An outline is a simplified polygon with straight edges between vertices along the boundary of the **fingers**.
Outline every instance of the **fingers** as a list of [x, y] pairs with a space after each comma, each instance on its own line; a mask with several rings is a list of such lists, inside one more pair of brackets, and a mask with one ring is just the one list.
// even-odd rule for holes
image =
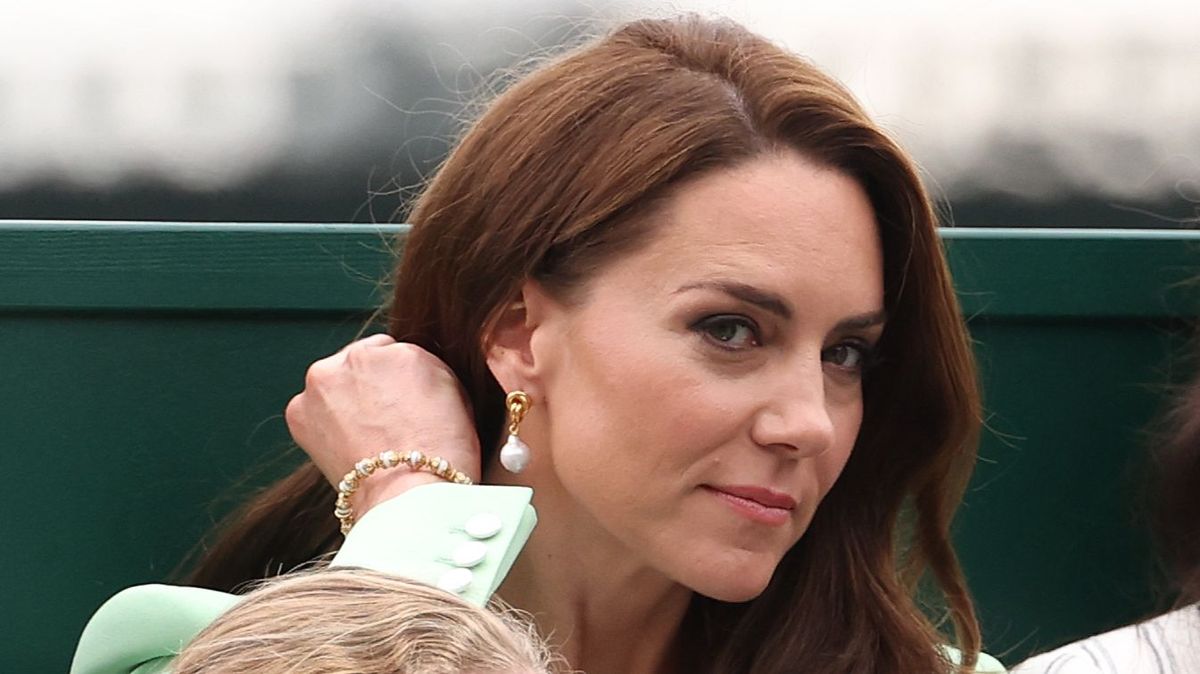
[[464, 390], [450, 367], [431, 352], [413, 343], [398, 342], [386, 334], [375, 334], [353, 342], [332, 355], [311, 364], [306, 374], [304, 389], [289, 400], [283, 414], [292, 437], [331, 481], [338, 478], [357, 459], [365, 447], [429, 447], [478, 475], [478, 442]]
[[304, 404], [303, 392], [292, 397], [285, 406], [284, 415], [285, 422], [291, 434], [295, 437], [299, 429], [304, 418], [303, 408]]
[[310, 365], [305, 386], [310, 387], [324, 376], [332, 376], [347, 362], [354, 364], [359, 364], [369, 350], [395, 345], [396, 341], [388, 334], [380, 333], [353, 341], [335, 353]]
[[316, 389], [320, 383], [332, 377], [341, 367], [349, 352], [374, 347], [386, 346], [396, 342], [391, 336], [380, 332], [349, 343], [336, 352], [312, 363], [305, 373], [304, 389], [290, 400], [285, 408], [285, 419], [288, 425], [294, 432], [303, 416], [302, 411], [305, 393]]
[[[357, 394], [362, 394], [364, 389], [386, 385], [389, 390], [396, 381], [407, 382], [413, 394], [426, 395], [431, 391], [444, 388], [448, 383], [454, 386], [462, 397], [461, 385], [451, 368], [439, 358], [417, 344], [398, 342], [387, 334], [375, 334], [348, 344], [339, 351], [311, 364], [306, 373], [303, 391], [300, 396], [307, 394], [319, 395], [330, 390], [349, 385], [357, 389]], [[289, 404], [289, 408], [304, 407], [302, 399]]]
[[385, 346], [396, 343], [395, 339], [384, 333], [378, 333], [362, 338], [350, 343], [341, 349], [339, 353], [354, 349], [372, 347]]

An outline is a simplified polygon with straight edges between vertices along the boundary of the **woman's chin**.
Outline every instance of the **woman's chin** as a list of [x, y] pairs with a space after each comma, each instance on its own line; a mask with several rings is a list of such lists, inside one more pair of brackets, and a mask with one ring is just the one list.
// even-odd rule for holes
[[700, 570], [683, 583], [695, 592], [719, 601], [737, 603], [750, 601], [758, 597], [767, 587], [774, 573], [778, 560], [773, 559], [754, 564], [721, 565]]
[[764, 585], [751, 587], [743, 586], [725, 586], [713, 589], [716, 591], [704, 591], [699, 588], [692, 588], [698, 593], [713, 599], [724, 602], [733, 603], [742, 603], [750, 601], [757, 598], [765, 589], [767, 585], [763, 584]]

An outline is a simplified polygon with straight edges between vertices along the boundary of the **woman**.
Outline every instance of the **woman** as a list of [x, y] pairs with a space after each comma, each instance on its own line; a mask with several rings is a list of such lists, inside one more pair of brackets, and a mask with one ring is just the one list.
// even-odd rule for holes
[[1151, 453], [1156, 476], [1151, 492], [1154, 501], [1153, 520], [1159, 551], [1166, 564], [1178, 602], [1175, 609], [1150, 620], [1082, 640], [1030, 659], [1014, 670], [1023, 674], [1185, 674], [1200, 671], [1200, 375], [1181, 393], [1166, 416], [1160, 434], [1162, 441]]
[[[943, 592], [967, 672], [976, 661], [981, 637], [947, 529], [974, 461], [979, 409], [971, 352], [938, 241], [930, 202], [908, 156], [872, 122], [844, 88], [811, 65], [731, 23], [690, 18], [632, 23], [531, 73], [498, 97], [462, 139], [415, 205], [388, 315], [388, 336], [372, 337], [312, 366], [304, 392], [289, 404], [288, 424], [313, 461], [249, 504], [212, 548], [193, 578], [199, 584], [227, 590], [274, 569], [297, 566], [339, 545], [333, 489], [358, 460], [385, 450], [419, 449], [442, 456], [471, 479], [500, 487], [413, 486], [438, 479], [425, 472], [381, 471], [354, 483], [354, 498], [338, 500], [339, 519], [368, 513], [349, 533], [348, 546], [370, 520], [375, 530], [433, 517], [480, 490], [532, 487], [541, 521], [498, 592], [506, 601], [531, 613], [573, 666], [591, 672], [938, 672], [954, 670], [952, 651], [913, 599], [914, 585], [927, 571]], [[510, 473], [497, 458], [506, 422], [529, 450], [527, 467]], [[423, 511], [394, 505], [439, 487], [445, 498]], [[506, 411], [506, 395], [519, 392], [532, 403]], [[395, 550], [430, 549], [423, 539]]]

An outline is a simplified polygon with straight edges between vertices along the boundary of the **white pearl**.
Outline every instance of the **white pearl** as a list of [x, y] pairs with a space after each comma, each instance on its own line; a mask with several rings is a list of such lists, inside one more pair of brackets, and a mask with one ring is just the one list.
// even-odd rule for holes
[[531, 450], [520, 438], [514, 435], [509, 435], [507, 440], [500, 453], [500, 461], [503, 467], [513, 473], [520, 473], [527, 467], [531, 456]]

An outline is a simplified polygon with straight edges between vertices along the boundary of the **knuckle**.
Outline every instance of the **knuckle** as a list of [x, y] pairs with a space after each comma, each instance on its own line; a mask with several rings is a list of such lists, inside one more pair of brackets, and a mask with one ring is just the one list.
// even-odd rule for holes
[[416, 345], [408, 343], [398, 343], [396, 348], [393, 353], [397, 363], [405, 368], [416, 368], [420, 367], [427, 353], [424, 349]]
[[289, 400], [284, 409], [284, 419], [289, 428], [293, 428], [299, 425], [302, 418], [303, 396], [305, 394], [301, 393], [294, 396]]
[[309, 366], [305, 376], [305, 385], [306, 389], [318, 388], [332, 376], [333, 364], [330, 358], [326, 358], [315, 362]]
[[362, 346], [357, 343], [345, 351], [345, 362], [352, 367], [362, 366], [367, 361], [370, 352]]
[[418, 357], [425, 350], [417, 345], [410, 342], [397, 342], [394, 351], [404, 357], [409, 358], [413, 358]]
[[423, 367], [432, 368], [439, 368], [443, 366], [442, 362], [439, 358], [429, 351], [417, 345], [411, 345], [411, 350], [413, 362]]

